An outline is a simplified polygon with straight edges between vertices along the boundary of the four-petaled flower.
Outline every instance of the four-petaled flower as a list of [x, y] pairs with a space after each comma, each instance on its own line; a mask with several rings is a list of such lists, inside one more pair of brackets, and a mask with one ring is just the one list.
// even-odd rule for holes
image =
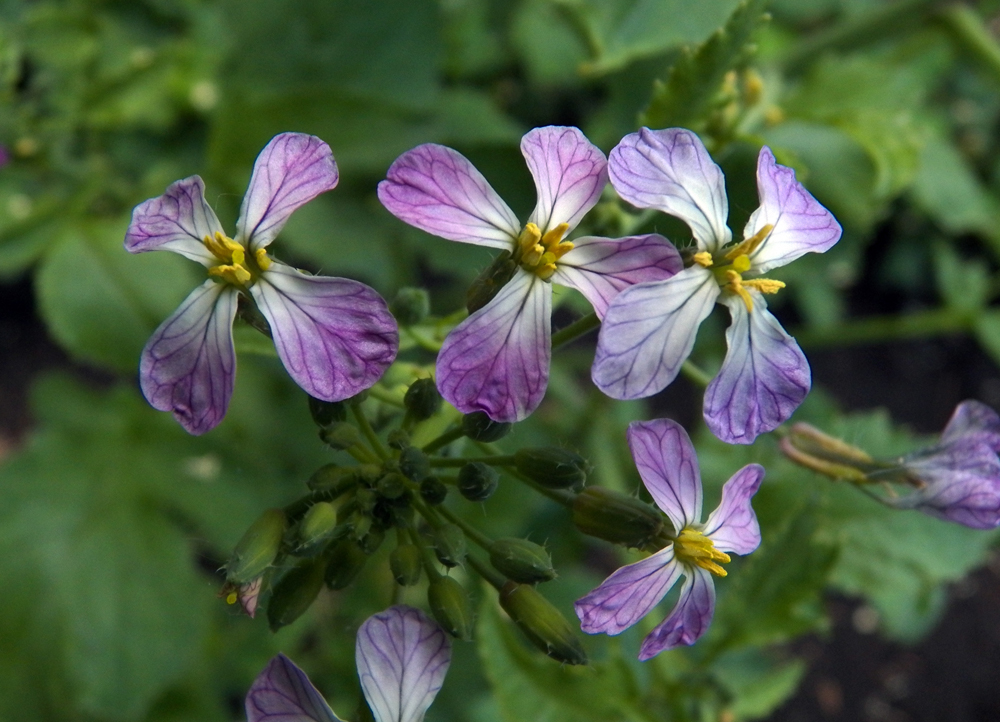
[[[359, 627], [356, 645], [356, 661], [362, 689], [376, 722], [420, 722], [441, 687], [450, 662], [450, 641], [440, 627], [415, 608], [397, 605], [371, 617]], [[254, 682], [247, 695], [245, 705], [248, 722], [341, 722], [303, 671], [282, 654], [271, 661]]]
[[599, 199], [607, 179], [607, 159], [577, 128], [549, 126], [532, 130], [522, 138], [521, 149], [537, 188], [537, 205], [522, 229], [515, 215], [473, 165], [462, 154], [441, 145], [426, 144], [405, 153], [394, 162], [378, 188], [379, 199], [392, 214], [415, 227], [444, 238], [509, 251], [517, 266], [512, 278], [486, 306], [474, 312], [448, 335], [437, 359], [436, 374], [441, 395], [463, 413], [482, 411], [496, 422], [514, 422], [524, 419], [540, 404], [546, 390], [551, 353], [551, 283], [555, 282], [579, 290], [602, 318], [611, 298], [632, 284], [669, 278], [683, 267], [677, 250], [658, 234], [614, 239], [587, 237], [564, 240]]
[[646, 422], [633, 422], [628, 428], [628, 442], [642, 481], [658, 506], [675, 526], [670, 543], [647, 558], [617, 570], [598, 587], [574, 604], [584, 632], [617, 635], [632, 626], [652, 610], [683, 574], [685, 578], [675, 609], [643, 641], [638, 658], [645, 660], [678, 645], [692, 645], [706, 630], [714, 613], [715, 593], [712, 575], [726, 576], [722, 564], [731, 561], [728, 552], [744, 555], [754, 551], [760, 543], [759, 524], [749, 501], [763, 480], [764, 468], [755, 464], [746, 465], [730, 478], [723, 487], [720, 504], [704, 523], [700, 523], [702, 511], [702, 485], [695, 451], [685, 430], [673, 420], [659, 419]]
[[622, 198], [639, 208], [653, 208], [680, 218], [690, 226], [696, 246], [690, 266], [666, 280], [633, 286], [620, 293], [606, 310], [591, 376], [597, 386], [615, 399], [635, 399], [655, 394], [673, 381], [694, 345], [697, 329], [718, 301], [729, 308], [733, 321], [726, 333], [728, 351], [719, 373], [707, 388], [703, 413], [710, 430], [725, 442], [746, 444], [785, 421], [803, 400], [811, 385], [810, 369], [801, 349], [767, 310], [763, 294], [774, 293], [785, 284], [760, 276], [809, 252], [825, 252], [839, 240], [842, 230], [832, 215], [795, 178], [794, 170], [778, 165], [768, 147], [760, 149], [757, 178], [760, 205], [747, 222], [742, 243], [729, 245], [733, 235], [726, 225], [728, 208], [723, 175], [695, 134], [685, 129], [643, 130], [626, 136], [610, 154], [609, 169], [611, 183]]
[[279, 357], [290, 375], [310, 396], [329, 401], [343, 400], [373, 385], [395, 358], [399, 332], [384, 300], [371, 288], [354, 280], [308, 275], [269, 257], [266, 251], [294, 210], [338, 184], [338, 170], [329, 146], [314, 136], [288, 132], [274, 137], [257, 157], [249, 186], [243, 201], [234, 239], [226, 236], [216, 215], [205, 199], [203, 180], [196, 175], [173, 183], [163, 195], [136, 206], [124, 243], [129, 252], [170, 250], [207, 266], [209, 276], [154, 333], [143, 350], [140, 365], [141, 389], [152, 407], [171, 412], [191, 434], [202, 434], [221, 422], [233, 392], [236, 357], [231, 329], [241, 293], [252, 299], [268, 321]]

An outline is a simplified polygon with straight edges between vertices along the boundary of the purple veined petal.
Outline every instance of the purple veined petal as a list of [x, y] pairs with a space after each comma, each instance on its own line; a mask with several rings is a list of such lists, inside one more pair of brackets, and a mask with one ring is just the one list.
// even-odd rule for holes
[[387, 173], [387, 178], [378, 184], [378, 197], [385, 208], [399, 219], [431, 234], [451, 240], [511, 251], [520, 231], [520, 225], [516, 216], [479, 171], [462, 155], [453, 149], [438, 144], [424, 144], [404, 153], [393, 162]]
[[437, 385], [443, 397], [463, 413], [484, 412], [494, 421], [511, 423], [523, 420], [535, 410], [543, 399], [547, 385], [551, 353], [551, 286], [533, 274], [518, 269], [514, 276], [486, 306], [472, 314], [447, 336], [438, 357], [436, 367]]
[[232, 335], [232, 324], [237, 309], [238, 293], [234, 287], [208, 280], [192, 292], [171, 316], [158, 327], [143, 349], [140, 364], [140, 383], [143, 394], [153, 407], [162, 411], [171, 411], [180, 424], [190, 433], [197, 435], [207, 432], [222, 421], [233, 391], [236, 359]]
[[603, 319], [611, 300], [622, 290], [638, 283], [666, 280], [683, 270], [683, 263], [675, 247], [665, 237], [656, 234], [617, 238], [583, 237], [574, 239], [574, 248], [559, 260], [552, 281], [576, 289], [590, 301], [599, 318]]
[[995, 452], [1000, 452], [1000, 416], [990, 407], [978, 401], [968, 400], [960, 403], [956, 408], [941, 435], [941, 443], [946, 443], [956, 440], [960, 437], [974, 434], [981, 435], [992, 447]]
[[539, 227], [543, 234], [562, 223], [568, 224], [570, 232], [597, 202], [608, 180], [606, 158], [602, 151], [592, 144], [577, 127], [548, 126], [531, 130], [521, 140], [521, 150], [535, 183], [538, 201], [529, 219]]
[[440, 627], [415, 608], [397, 605], [371, 617], [362, 624], [358, 632], [356, 644], [356, 659], [362, 689], [377, 722], [420, 722], [442, 685], [450, 663], [451, 649], [449, 639]]
[[590, 593], [575, 602], [574, 607], [584, 632], [590, 634], [602, 633], [616, 635], [631, 627], [651, 611], [670, 590], [682, 574], [682, 566], [674, 560], [672, 544], [641, 561], [622, 567], [616, 571]]
[[623, 290], [614, 298], [605, 313], [599, 334], [592, 374], [594, 384], [606, 394], [617, 399], [633, 399], [647, 397], [660, 391], [673, 381], [692, 350], [699, 325], [709, 315], [720, 292], [719, 286], [710, 270], [695, 265], [664, 281], [642, 283]]
[[685, 570], [686, 578], [681, 590], [677, 604], [667, 618], [662, 622], [644, 639], [639, 652], [639, 660], [645, 661], [666, 650], [682, 645], [691, 645], [706, 632], [714, 614], [715, 591], [711, 573], [699, 567], [690, 567]]
[[273, 658], [253, 683], [246, 697], [245, 708], [248, 722], [341, 722], [303, 671], [284, 655], [280, 654]]
[[759, 434], [771, 431], [788, 419], [810, 391], [811, 375], [809, 364], [795, 340], [786, 333], [777, 320], [767, 309], [763, 296], [754, 289], [748, 289], [754, 304], [752, 312], [748, 312], [742, 299], [737, 296], [726, 296], [721, 301], [730, 308], [732, 322], [726, 333], [728, 350], [719, 373], [707, 387], [704, 402], [704, 417], [709, 428], [719, 439], [732, 444], [751, 444]]
[[737, 471], [724, 485], [720, 504], [710, 515], [701, 532], [709, 537], [718, 550], [725, 553], [731, 552], [742, 555], [751, 553], [759, 546], [761, 539], [760, 528], [754, 511], [751, 505], [751, 498], [757, 491], [763, 479], [765, 471], [763, 467], [757, 464], [750, 464]]
[[643, 129], [628, 135], [610, 152], [609, 171], [611, 183], [622, 198], [636, 207], [657, 209], [687, 222], [700, 249], [713, 251], [731, 241], [732, 235], [727, 225], [728, 203], [722, 171], [712, 160], [698, 136], [689, 130], [677, 128], [658, 130]]
[[666, 513], [678, 532], [690, 525], [700, 523], [702, 508], [702, 486], [696, 453], [688, 435], [682, 426], [670, 419], [656, 419], [648, 421], [635, 421], [630, 424], [627, 431], [628, 444], [642, 481], [660, 509]]
[[269, 246], [294, 211], [319, 195], [336, 187], [340, 176], [330, 147], [317, 137], [300, 133], [283, 133], [272, 138], [256, 159], [251, 179], [241, 207], [236, 239], [252, 251]]
[[237, 591], [237, 599], [243, 610], [251, 619], [255, 617], [258, 605], [259, 596], [262, 589], [263, 577], [258, 577], [244, 584], [240, 585]]
[[270, 325], [277, 352], [288, 373], [299, 386], [312, 396], [327, 401], [343, 400], [371, 387], [394, 360], [398, 349], [398, 328], [382, 297], [367, 285], [347, 279], [307, 275], [279, 262], [273, 262], [271, 266], [249, 290]]
[[125, 249], [132, 253], [156, 250], [170, 250], [209, 267], [219, 262], [204, 244], [203, 239], [223, 230], [214, 210], [209, 206], [204, 196], [204, 184], [200, 176], [192, 176], [171, 184], [163, 195], [143, 202], [134, 209], [124, 242]]
[[777, 164], [770, 149], [766, 146], [761, 149], [758, 161], [757, 176], [760, 206], [751, 216], [744, 230], [745, 239], [752, 237], [768, 224], [774, 225], [767, 237], [751, 255], [752, 273], [763, 274], [774, 268], [782, 266], [809, 252], [822, 253], [832, 247], [841, 237], [841, 226], [830, 212], [822, 205], [796, 180], [794, 170]]

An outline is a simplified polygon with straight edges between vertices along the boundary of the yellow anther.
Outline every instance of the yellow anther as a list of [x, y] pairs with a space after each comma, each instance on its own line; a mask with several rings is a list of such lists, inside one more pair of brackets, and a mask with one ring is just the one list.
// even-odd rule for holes
[[518, 239], [518, 245], [522, 253], [527, 253], [537, 245], [542, 237], [541, 231], [536, 224], [528, 222], [524, 227]]
[[703, 251], [697, 253], [692, 256], [692, 260], [697, 264], [706, 268], [713, 266], [713, 261], [711, 253], [707, 251]]
[[762, 278], [757, 279], [745, 280], [741, 282], [745, 286], [754, 288], [760, 292], [766, 294], [775, 294], [781, 289], [785, 287], [785, 283], [777, 280]]
[[753, 236], [743, 241], [729, 250], [725, 256], [726, 259], [731, 260], [735, 259], [741, 255], [749, 255], [753, 253], [768, 236], [773, 229], [773, 224], [768, 224], [764, 226]]
[[261, 271], [267, 271], [273, 262], [267, 256], [266, 248], [260, 248], [255, 251], [255, 259], [257, 264]]
[[748, 256], [744, 254], [735, 257], [732, 261], [732, 270], [738, 273], [743, 273], [749, 270], [751, 266], [751, 262]]
[[560, 224], [542, 235], [537, 225], [533, 223], [527, 223], [519, 236], [518, 244], [521, 255], [519, 262], [523, 268], [533, 272], [544, 280], [549, 278], [555, 273], [557, 260], [574, 248], [574, 243], [561, 240], [569, 229], [569, 225], [565, 223]]
[[674, 541], [674, 554], [679, 561], [701, 567], [720, 577], [727, 576], [727, 571], [719, 565], [732, 561], [730, 556], [716, 549], [712, 540], [699, 531], [689, 527], [682, 530]]
[[723, 287], [740, 296], [744, 302], [748, 312], [752, 312], [753, 308], [753, 301], [748, 291], [744, 287], [742, 278], [738, 272], [730, 270], [725, 273], [728, 283]]
[[238, 596], [237, 592], [234, 590], [229, 592], [229, 593], [226, 597], [226, 604], [232, 605], [236, 603]]
[[221, 265], [210, 268], [208, 272], [209, 275], [219, 277], [235, 285], [245, 285], [252, 277], [251, 273], [242, 265], [231, 264], [233, 265]]
[[243, 246], [219, 231], [215, 231], [214, 236], [205, 236], [202, 241], [208, 249], [220, 260], [224, 262], [233, 262], [233, 253], [237, 251], [244, 252]]

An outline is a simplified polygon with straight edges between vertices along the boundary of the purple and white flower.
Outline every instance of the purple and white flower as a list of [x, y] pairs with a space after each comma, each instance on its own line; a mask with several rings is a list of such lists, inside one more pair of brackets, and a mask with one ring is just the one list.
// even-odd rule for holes
[[186, 298], [177, 310], [159, 326], [142, 351], [139, 383], [152, 407], [171, 412], [191, 434], [201, 434], [215, 427], [223, 419], [233, 392], [236, 360], [232, 329], [240, 294], [252, 299], [268, 321], [279, 357], [294, 381], [313, 397], [328, 401], [343, 400], [373, 385], [395, 358], [399, 332], [384, 300], [371, 288], [354, 280], [309, 275], [267, 256], [267, 248], [296, 209], [338, 184], [338, 170], [330, 148], [317, 137], [296, 133], [284, 133], [274, 137], [257, 157], [238, 220], [235, 238], [227, 237], [215, 213], [205, 199], [203, 180], [197, 175], [173, 183], [162, 196], [145, 201], [134, 209], [124, 245], [132, 253], [168, 249], [206, 266], [209, 278]]
[[[371, 617], [360, 626], [356, 644], [356, 660], [363, 693], [377, 722], [420, 722], [442, 685], [450, 662], [450, 641], [440, 627], [415, 608], [399, 605]], [[285, 656], [278, 654], [257, 678], [248, 692], [245, 705], [248, 722], [341, 722], [304, 672]]]
[[764, 468], [756, 464], [747, 465], [734, 474], [723, 487], [720, 504], [702, 524], [702, 487], [696, 454], [686, 431], [671, 419], [631, 423], [628, 430], [629, 446], [642, 480], [658, 507], [667, 515], [674, 527], [672, 541], [647, 558], [619, 569], [594, 590], [574, 604], [584, 633], [617, 635], [635, 624], [649, 613], [681, 577], [685, 578], [677, 604], [669, 615], [642, 642], [639, 660], [647, 660], [665, 650], [681, 645], [692, 645], [707, 629], [714, 613], [715, 593], [712, 575], [727, 576], [721, 565], [730, 561], [730, 552], [742, 555], [752, 553], [760, 543], [759, 525], [750, 503], [764, 476]]
[[757, 179], [760, 204], [746, 224], [743, 242], [731, 245], [732, 235], [727, 225], [728, 205], [722, 171], [712, 160], [697, 135], [685, 129], [643, 130], [626, 136], [610, 154], [609, 179], [621, 197], [637, 207], [658, 209], [688, 223], [696, 246], [690, 266], [668, 279], [629, 287], [612, 301], [604, 318], [592, 373], [593, 381], [604, 392], [617, 399], [643, 398], [660, 391], [673, 381], [693, 347], [698, 327], [718, 301], [728, 307], [733, 320], [726, 334], [728, 352], [719, 373], [706, 389], [704, 420], [715, 435], [726, 442], [746, 444], [787, 420], [811, 389], [810, 367], [800, 348], [768, 310], [763, 294], [775, 293], [785, 284], [760, 276], [809, 252], [825, 252], [841, 238], [841, 227], [830, 213], [797, 181], [793, 170], [777, 164], [769, 148], [763, 146], [758, 157]]
[[591, 303], [601, 318], [615, 294], [632, 284], [669, 278], [683, 267], [678, 252], [661, 236], [654, 234], [616, 239], [589, 237], [564, 240], [598, 200], [607, 181], [607, 159], [577, 128], [550, 126], [532, 130], [522, 138], [521, 149], [537, 188], [537, 204], [524, 227], [479, 171], [462, 154], [441, 145], [425, 144], [406, 152], [393, 163], [377, 191], [382, 204], [398, 218], [429, 233], [451, 240], [510, 251], [517, 266], [512, 278], [486, 306], [474, 312], [448, 335], [437, 359], [437, 384], [444, 398], [464, 413], [481, 411], [497, 422], [516, 422], [528, 417], [541, 402], [547, 386], [551, 353], [551, 282], [578, 289]]

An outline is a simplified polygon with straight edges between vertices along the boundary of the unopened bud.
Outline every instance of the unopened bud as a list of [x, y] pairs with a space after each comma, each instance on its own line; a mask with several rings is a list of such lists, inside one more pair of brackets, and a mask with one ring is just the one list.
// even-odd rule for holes
[[471, 640], [472, 632], [472, 613], [468, 595], [462, 586], [452, 578], [444, 576], [439, 576], [429, 582], [428, 591], [428, 604], [435, 618], [444, 630], [454, 637], [463, 640]]
[[325, 561], [318, 559], [304, 559], [282, 576], [275, 585], [268, 606], [267, 614], [270, 628], [275, 631], [295, 621], [308, 609], [316, 598], [323, 584]]
[[361, 443], [361, 438], [359, 432], [353, 425], [343, 421], [339, 421], [321, 429], [320, 434], [322, 441], [335, 450], [344, 450]]
[[466, 305], [469, 313], [471, 314], [487, 305], [496, 295], [503, 286], [512, 278], [518, 267], [514, 261], [510, 251], [504, 251], [475, 279], [467, 291], [466, 298]]
[[297, 554], [306, 553], [315, 549], [321, 544], [332, 537], [337, 525], [337, 509], [330, 502], [322, 501], [311, 506], [306, 513], [300, 523], [298, 532], [299, 540], [299, 547], [295, 550]]
[[428, 505], [435, 506], [440, 504], [447, 498], [448, 488], [437, 476], [428, 476], [420, 482], [420, 496]]
[[363, 514], [370, 513], [376, 504], [378, 497], [375, 491], [366, 487], [357, 488], [354, 498], [358, 508]]
[[325, 491], [330, 493], [332, 497], [342, 494], [355, 486], [362, 476], [362, 468], [355, 466], [343, 467], [331, 463], [319, 468], [312, 474], [307, 482], [307, 486], [314, 491]]
[[419, 548], [415, 544], [406, 543], [398, 545], [390, 554], [389, 561], [391, 571], [396, 582], [402, 586], [412, 586], [419, 582], [422, 570], [422, 555]]
[[420, 323], [427, 317], [430, 311], [429, 293], [423, 288], [405, 287], [400, 289], [395, 297], [389, 304], [389, 309], [400, 325], [408, 326]]
[[398, 450], [404, 449], [410, 445], [410, 436], [408, 432], [403, 429], [392, 429], [387, 436], [387, 444], [390, 448]]
[[345, 406], [342, 402], [333, 402], [325, 401], [309, 396], [308, 401], [310, 413], [315, 423], [321, 427], [325, 427], [336, 422], [346, 421], [347, 417], [347, 410]]
[[286, 516], [281, 509], [269, 509], [264, 512], [247, 530], [236, 546], [227, 565], [227, 581], [237, 584], [244, 584], [260, 576], [274, 561], [280, 549], [286, 525]]
[[448, 523], [435, 530], [434, 537], [436, 557], [445, 567], [455, 567], [461, 565], [464, 561], [467, 549], [465, 533], [457, 525]]
[[359, 541], [367, 536], [372, 527], [373, 521], [371, 516], [367, 513], [360, 512], [356, 512], [351, 515], [348, 521], [351, 537], [357, 541]]
[[344, 539], [335, 544], [326, 556], [327, 562], [324, 578], [327, 586], [334, 590], [344, 589], [351, 584], [360, 572], [369, 557], [353, 539]]
[[489, 553], [492, 566], [511, 580], [528, 584], [532, 584], [552, 580], [557, 576], [552, 564], [550, 556], [544, 547], [524, 539], [512, 538], [498, 539], [490, 546]]
[[372, 525], [368, 533], [359, 540], [359, 545], [364, 552], [370, 555], [375, 553], [381, 545], [385, 537], [385, 529], [378, 525]]
[[433, 379], [423, 378], [413, 382], [406, 391], [404, 398], [404, 405], [410, 417], [415, 421], [422, 421], [430, 418], [440, 410], [442, 399]]
[[787, 436], [781, 439], [778, 446], [784, 454], [795, 463], [835, 479], [843, 479], [862, 484], [869, 483], [867, 473], [884, 468], [864, 451], [841, 440], [831, 436], [808, 424], [800, 422], [792, 425]]
[[508, 581], [502, 588], [499, 594], [500, 605], [528, 638], [536, 647], [555, 660], [575, 665], [587, 664], [587, 656], [572, 626], [558, 610], [532, 586]]
[[656, 509], [634, 497], [599, 486], [592, 486], [584, 489], [575, 499], [572, 512], [574, 524], [582, 533], [612, 542], [632, 547], [643, 547], [662, 530], [664, 523], [663, 516]]
[[460, 492], [467, 500], [479, 502], [487, 500], [497, 489], [499, 481], [499, 473], [496, 469], [481, 462], [471, 462], [464, 465], [460, 470], [458, 476], [458, 487]]
[[376, 488], [378, 495], [386, 499], [396, 499], [404, 495], [407, 490], [407, 484], [406, 479], [401, 473], [395, 472], [391, 472], [381, 477], [377, 483]]
[[464, 416], [462, 422], [463, 433], [469, 438], [477, 441], [487, 443], [499, 440], [508, 434], [512, 427], [510, 423], [493, 421], [483, 412], [473, 412]]
[[522, 449], [514, 453], [515, 464], [518, 471], [542, 486], [552, 489], [561, 489], [582, 485], [585, 481], [590, 467], [586, 459], [573, 452], [553, 447]]
[[401, 473], [408, 478], [416, 482], [423, 480], [430, 472], [430, 467], [428, 457], [419, 449], [411, 446], [402, 450], [398, 462], [398, 466]]

